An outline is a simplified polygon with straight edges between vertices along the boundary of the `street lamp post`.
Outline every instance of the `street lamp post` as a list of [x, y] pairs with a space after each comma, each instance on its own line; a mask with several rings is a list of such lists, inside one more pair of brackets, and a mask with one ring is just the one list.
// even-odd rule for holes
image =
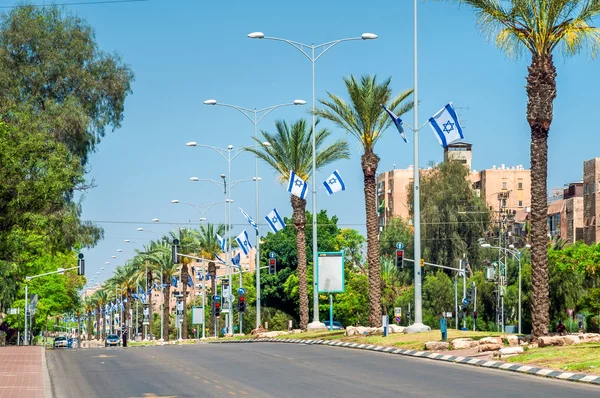
[[[316, 265], [317, 261], [318, 246], [317, 241], [317, 211], [316, 194], [317, 190], [316, 177], [316, 134], [315, 130], [316, 126], [315, 105], [315, 64], [317, 60], [333, 47], [340, 43], [348, 41], [377, 39], [378, 35], [371, 33], [364, 33], [359, 37], [340, 39], [317, 45], [313, 44], [310, 45], [286, 39], [266, 36], [261, 32], [254, 32], [247, 35], [251, 39], [264, 39], [284, 42], [290, 45], [299, 51], [311, 62], [312, 70], [312, 150], [313, 154], [312, 159], [312, 185], [311, 189], [312, 193], [313, 213], [312, 221], [313, 243], [313, 278], [314, 282], [313, 295], [313, 322], [308, 325], [307, 329], [322, 329], [326, 328], [324, 324], [320, 322], [319, 318], [317, 269]], [[322, 50], [319, 54], [315, 56], [315, 50]], [[310, 49], [310, 53], [304, 49]]]
[[[255, 177], [251, 179], [240, 180], [233, 182], [231, 180], [231, 162], [241, 153], [245, 151], [248, 147], [243, 147], [234, 149], [233, 145], [228, 145], [227, 149], [206, 145], [200, 145], [195, 142], [188, 142], [185, 146], [196, 147], [209, 148], [213, 150], [223, 157], [227, 161], [228, 167], [228, 173], [226, 177], [223, 173], [221, 177], [223, 180], [222, 184], [213, 180], [203, 180], [196, 177], [189, 178], [193, 181], [209, 181], [220, 187], [222, 186], [228, 205], [226, 208], [226, 217], [228, 228], [228, 232], [231, 233], [231, 189], [240, 182], [247, 181], [256, 181], [260, 180], [260, 177]], [[228, 320], [228, 332], [233, 333], [233, 309], [231, 297], [233, 295], [229, 294], [229, 297], [226, 298], [228, 303], [229, 312], [227, 316]], [[230, 238], [226, 242], [226, 250], [227, 248], [226, 258], [228, 273], [231, 291], [231, 281], [232, 277], [231, 268], [231, 262], [230, 253], [231, 247]], [[227, 189], [227, 183], [229, 180], [229, 189]]]
[[[241, 113], [253, 124], [254, 128], [255, 147], [258, 148], [257, 128], [259, 123], [271, 112], [276, 109], [281, 107], [295, 105], [303, 105], [307, 102], [303, 100], [295, 100], [291, 103], [287, 103], [268, 107], [261, 109], [251, 109], [223, 103], [220, 103], [213, 99], [210, 99], [203, 102], [207, 105], [215, 105], [233, 108]], [[261, 324], [261, 304], [260, 299], [261, 295], [260, 276], [260, 234], [257, 230], [255, 269], [256, 267], [256, 328], [258, 329]], [[255, 202], [256, 206], [256, 222], [259, 227], [260, 223], [259, 202], [258, 167], [258, 156], [255, 154], [255, 193], [256, 197]]]
[[[163, 268], [161, 264], [160, 271], [160, 288], [163, 298], [163, 302], [161, 306], [159, 306], [160, 311], [160, 325], [161, 341], [164, 341], [164, 305], [165, 301], [163, 283], [164, 283], [163, 276]], [[145, 228], [137, 228], [137, 232], [138, 231], [142, 232], [143, 231], [152, 233], [157, 236], [160, 241], [161, 237], [158, 233], [157, 233], [153, 231], [144, 229]], [[149, 332], [152, 333], [152, 331]]]
[[[518, 260], [518, 333], [521, 334], [522, 332], [522, 277], [521, 266], [522, 252], [516, 249], [514, 245], [509, 245], [509, 248], [502, 248], [499, 246], [493, 246], [489, 244], [485, 243], [480, 245], [483, 248], [488, 248], [502, 250], [511, 254]], [[528, 249], [531, 248], [531, 245], [527, 244], [524, 246]], [[504, 314], [502, 314], [502, 319], [504, 319]]]

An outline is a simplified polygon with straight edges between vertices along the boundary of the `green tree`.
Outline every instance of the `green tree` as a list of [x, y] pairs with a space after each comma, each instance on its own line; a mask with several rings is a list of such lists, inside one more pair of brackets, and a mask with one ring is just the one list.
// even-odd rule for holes
[[413, 104], [405, 101], [411, 95], [413, 90], [407, 90], [392, 99], [391, 94], [391, 77], [379, 84], [376, 80], [376, 76], [363, 76], [358, 82], [354, 76], [344, 79], [350, 103], [333, 94], [328, 93], [329, 100], [319, 100], [325, 108], [314, 111], [317, 115], [331, 121], [357, 139], [364, 150], [361, 160], [361, 167], [363, 171], [367, 236], [367, 260], [369, 271], [370, 321], [371, 326], [381, 326], [381, 294], [377, 216], [376, 207], [376, 176], [378, 164], [380, 159], [374, 152], [376, 143], [384, 131], [390, 124], [391, 120], [381, 105], [386, 104], [387, 108], [399, 115], [404, 114], [412, 108]]
[[[314, 132], [308, 126], [305, 119], [301, 119], [291, 125], [283, 121], [275, 121], [276, 133], [261, 131], [262, 138], [253, 138], [260, 145], [260, 149], [248, 148], [247, 150], [255, 154], [273, 168], [279, 175], [280, 183], [286, 183], [290, 177], [290, 171], [294, 171], [298, 177], [307, 180], [312, 171], [312, 138], [315, 133], [315, 146], [316, 168], [319, 169], [337, 160], [349, 158], [349, 151], [347, 143], [342, 140], [338, 140], [329, 145], [325, 145], [325, 141], [332, 133], [325, 128]], [[296, 234], [296, 241], [298, 260], [297, 270], [299, 282], [300, 310], [300, 328], [305, 329], [309, 321], [307, 276], [306, 241], [305, 231], [306, 219], [306, 200], [293, 195], [289, 195], [293, 211], [293, 223]], [[269, 142], [269, 146], [262, 145], [264, 141]]]
[[553, 102], [556, 96], [556, 70], [553, 59], [553, 53], [561, 47], [565, 55], [575, 55], [586, 47], [594, 57], [600, 46], [600, 35], [597, 28], [591, 26], [592, 20], [600, 14], [600, 2], [593, 0], [570, 1], [562, 0], [510, 0], [505, 4], [483, 0], [457, 0], [472, 7], [478, 17], [478, 23], [484, 32], [495, 39], [497, 46], [507, 54], [514, 55], [525, 52], [531, 55], [531, 63], [528, 70], [526, 91], [528, 96], [527, 117], [531, 133], [531, 229], [533, 288], [532, 312], [533, 316], [533, 339], [547, 334], [549, 321], [547, 222], [547, 182], [548, 136], [553, 116]]
[[[85, 165], [89, 152], [94, 150], [108, 128], [119, 128], [123, 119], [125, 98], [131, 91], [133, 72], [123, 63], [118, 55], [105, 53], [99, 49], [93, 28], [81, 17], [69, 13], [59, 6], [39, 7], [31, 5], [16, 7], [0, 19], [0, 108], [5, 118], [19, 123], [33, 125], [67, 147]], [[15, 105], [36, 117], [32, 119], [13, 118], [6, 109]]]
[[[421, 219], [423, 243], [423, 253], [426, 261], [447, 266], [457, 266], [457, 260], [467, 254], [471, 264], [477, 264], [480, 258], [480, 245], [478, 241], [489, 228], [490, 220], [490, 213], [483, 199], [476, 197], [467, 179], [469, 170], [462, 164], [454, 161], [447, 161], [440, 164], [422, 173], [421, 186]], [[409, 192], [409, 207], [412, 215], [413, 192], [412, 183]]]

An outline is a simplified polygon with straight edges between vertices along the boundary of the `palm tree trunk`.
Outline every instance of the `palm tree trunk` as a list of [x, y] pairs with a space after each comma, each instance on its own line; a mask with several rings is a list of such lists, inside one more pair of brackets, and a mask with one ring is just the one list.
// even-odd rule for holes
[[169, 329], [170, 321], [169, 317], [170, 313], [170, 296], [171, 284], [167, 283], [165, 288], [163, 290], [163, 325], [164, 341], [169, 341]]
[[[152, 292], [150, 292], [148, 299], [149, 319], [149, 323], [147, 331], [147, 337], [152, 335], [153, 331], [152, 326], [153, 328], [153, 317], [154, 311], [153, 313], [152, 298]], [[152, 285], [153, 278], [152, 271], [149, 270], [147, 276], [148, 286], [146, 286], [146, 292], [149, 290]], [[150, 339], [149, 337], [147, 338]]]
[[189, 270], [187, 264], [183, 264], [181, 274], [182, 291], [183, 297], [183, 312], [182, 329], [181, 333], [182, 335], [182, 339], [187, 339], [187, 311], [187, 287], [188, 289], [187, 281]]
[[100, 320], [101, 316], [100, 311], [100, 307], [97, 307], [96, 310], [96, 338], [97, 340], [101, 340], [100, 329]]
[[369, 295], [370, 309], [369, 324], [373, 327], [377, 327], [381, 326], [382, 317], [381, 298], [381, 278], [380, 274], [378, 232], [376, 202], [376, 172], [380, 158], [371, 151], [373, 150], [368, 150], [361, 156], [361, 165], [363, 170], [366, 220], [367, 238], [367, 261], [369, 273]]
[[549, 316], [548, 261], [547, 214], [547, 177], [548, 135], [553, 113], [553, 101], [556, 96], [556, 71], [551, 55], [545, 56], [533, 55], [531, 64], [528, 69], [527, 84], [528, 103], [527, 108], [527, 117], [531, 130], [531, 196], [532, 200], [531, 213], [532, 274], [533, 295], [532, 300], [532, 321], [533, 325], [532, 336], [534, 340], [541, 336], [548, 334]]
[[305, 229], [306, 221], [306, 200], [291, 195], [291, 203], [293, 210], [293, 220], [296, 233], [296, 241], [298, 257], [297, 273], [298, 279], [299, 305], [300, 328], [305, 330], [309, 321], [309, 302], [308, 295], [307, 272], [306, 243]]

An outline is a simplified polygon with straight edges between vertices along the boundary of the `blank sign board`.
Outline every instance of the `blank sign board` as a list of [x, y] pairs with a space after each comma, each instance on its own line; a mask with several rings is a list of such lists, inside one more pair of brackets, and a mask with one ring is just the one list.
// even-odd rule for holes
[[319, 252], [318, 255], [317, 270], [318, 292], [325, 293], [344, 292], [345, 283], [344, 272], [344, 257], [343, 252]]

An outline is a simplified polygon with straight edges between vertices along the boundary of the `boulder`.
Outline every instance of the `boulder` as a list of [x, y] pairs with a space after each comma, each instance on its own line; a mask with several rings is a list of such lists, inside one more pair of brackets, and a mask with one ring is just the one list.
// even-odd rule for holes
[[479, 340], [479, 345], [486, 345], [490, 344], [503, 345], [503, 342], [501, 338], [499, 337], [485, 337]]
[[503, 345], [496, 343], [491, 343], [487, 344], [480, 344], [478, 347], [478, 352], [484, 352], [495, 351], [500, 350], [503, 346]]
[[579, 336], [571, 335], [567, 335], [563, 337], [563, 338], [566, 345], [579, 344], [581, 343]]
[[266, 332], [258, 334], [257, 337], [260, 338], [273, 338], [282, 335], [286, 335], [290, 333], [286, 331], [269, 331], [271, 332]]
[[368, 335], [371, 328], [360, 326], [359, 326], [355, 328], [355, 334], [360, 335]]
[[293, 329], [291, 332], [291, 334], [299, 334], [304, 332], [304, 330], [300, 329]]
[[405, 327], [394, 325], [389, 325], [390, 333], [403, 333], [405, 329]]
[[348, 327], [345, 332], [346, 336], [352, 336], [356, 334], [357, 334], [356, 328], [354, 327]]
[[425, 343], [425, 350], [432, 351], [441, 351], [448, 350], [449, 346], [448, 342], [431, 341]]
[[516, 355], [521, 354], [524, 352], [523, 347], [520, 347], [517, 346], [513, 347], [505, 347], [500, 349], [499, 352], [500, 356], [503, 357], [511, 355]]
[[579, 337], [581, 342], [600, 342], [600, 334], [594, 333], [586, 333], [584, 334], [580, 334]]
[[267, 332], [267, 330], [261, 326], [259, 324], [259, 327], [251, 331], [251, 335], [255, 336], [256, 335]]
[[516, 335], [508, 335], [503, 337], [508, 341], [509, 346], [514, 347], [519, 345], [519, 337]]
[[474, 341], [473, 339], [469, 338], [460, 338], [452, 340], [451, 344], [452, 350], [468, 349], [473, 347], [477, 347], [479, 345], [478, 341]]
[[558, 346], [567, 345], [563, 336], [543, 336], [538, 338], [537, 342], [538, 342], [539, 347], [554, 346]]

